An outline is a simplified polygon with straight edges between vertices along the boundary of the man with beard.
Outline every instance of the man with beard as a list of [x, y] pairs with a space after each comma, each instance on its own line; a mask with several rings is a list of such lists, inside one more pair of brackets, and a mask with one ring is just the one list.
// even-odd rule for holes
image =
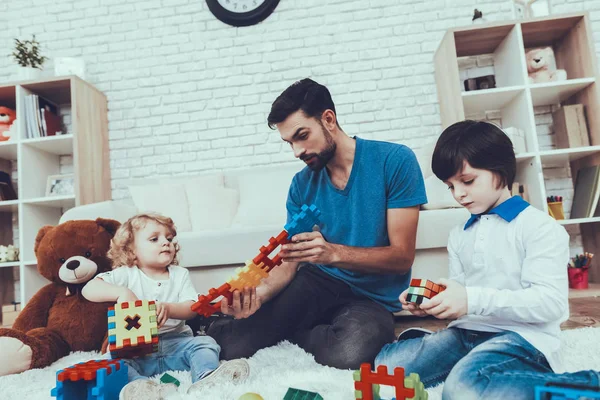
[[287, 202], [288, 220], [305, 204], [315, 204], [321, 211], [319, 230], [295, 235], [291, 243], [283, 246], [281, 254], [284, 262], [271, 273], [255, 291], [235, 292], [232, 307], [222, 302], [222, 312], [236, 318], [219, 318], [208, 327], [207, 331], [222, 347], [221, 358], [230, 359], [251, 356], [258, 350], [288, 339], [314, 355], [317, 362], [331, 367], [356, 369], [364, 362], [372, 362], [383, 345], [394, 340], [394, 324], [392, 312], [402, 310], [398, 296], [409, 284], [411, 267], [414, 259], [419, 206], [427, 201], [421, 172], [414, 153], [406, 146], [349, 136], [341, 129], [330, 93], [326, 87], [310, 79], [303, 79], [290, 86], [274, 101], [268, 119], [269, 127], [278, 130], [282, 139], [291, 146], [295, 156], [308, 166], [294, 176], [290, 187]]

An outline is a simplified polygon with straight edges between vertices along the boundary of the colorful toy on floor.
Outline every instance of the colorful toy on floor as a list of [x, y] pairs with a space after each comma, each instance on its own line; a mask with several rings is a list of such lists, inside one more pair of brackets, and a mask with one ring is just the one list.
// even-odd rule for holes
[[263, 397], [255, 393], [247, 393], [243, 395], [237, 400], [264, 400]]
[[91, 361], [80, 363], [57, 372], [57, 382], [56, 387], [51, 390], [51, 396], [55, 397], [59, 400], [118, 400], [120, 391], [128, 382], [128, 368], [123, 360], [91, 360]]
[[323, 400], [323, 397], [317, 393], [293, 388], [289, 388], [285, 395], [283, 400]]
[[405, 377], [404, 369], [399, 367], [395, 367], [393, 375], [388, 375], [387, 367], [382, 365], [378, 366], [376, 372], [372, 372], [369, 363], [362, 363], [359, 371], [355, 371], [353, 377], [355, 381], [355, 398], [358, 400], [380, 400], [379, 391], [379, 385], [391, 386], [395, 388], [395, 399], [400, 400], [428, 400], [428, 394], [425, 390], [423, 384], [420, 380], [419, 375], [415, 373], [411, 373], [408, 377]]
[[535, 400], [568, 400], [591, 399], [600, 399], [600, 388], [584, 385], [580, 385], [554, 382], [550, 382], [543, 386], [535, 386]]
[[430, 280], [422, 279], [412, 279], [409, 287], [408, 292], [406, 299], [407, 301], [412, 303], [421, 304], [425, 298], [430, 299], [445, 290], [444, 286], [436, 284]]
[[258, 255], [252, 260], [246, 261], [246, 266], [237, 269], [234, 276], [228, 281], [218, 288], [210, 288], [208, 295], [199, 296], [198, 301], [191, 306], [191, 309], [200, 315], [208, 317], [221, 309], [220, 301], [212, 305], [211, 302], [222, 296], [231, 304], [234, 290], [241, 290], [246, 287], [252, 288], [257, 287], [262, 279], [266, 277], [271, 270], [282, 263], [281, 257], [277, 253], [272, 259], [268, 256], [278, 247], [289, 242], [293, 236], [299, 233], [311, 231], [314, 225], [318, 224], [320, 212], [315, 205], [302, 205], [300, 213], [294, 215], [292, 219], [276, 237], [270, 237], [268, 246], [262, 246]]
[[130, 302], [117, 303], [114, 307], [110, 307], [108, 311], [108, 347], [112, 358], [132, 358], [145, 355], [157, 351], [158, 347], [158, 331], [157, 322], [156, 305], [154, 301], [142, 300], [138, 300]]
[[168, 383], [172, 383], [179, 387], [181, 382], [174, 377], [167, 373], [165, 373], [161, 376], [160, 380], [161, 382], [166, 384]]

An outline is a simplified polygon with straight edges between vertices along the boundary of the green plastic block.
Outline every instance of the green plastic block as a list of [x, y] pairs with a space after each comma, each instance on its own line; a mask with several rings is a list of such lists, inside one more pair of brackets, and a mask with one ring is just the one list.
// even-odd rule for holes
[[323, 397], [318, 394], [318, 393], [306, 391], [301, 389], [289, 388], [283, 400], [323, 400]]
[[180, 382], [174, 377], [168, 374], [169, 373], [164, 373], [162, 377], [160, 379], [161, 382], [166, 384], [167, 383], [173, 383], [178, 387], [180, 386]]

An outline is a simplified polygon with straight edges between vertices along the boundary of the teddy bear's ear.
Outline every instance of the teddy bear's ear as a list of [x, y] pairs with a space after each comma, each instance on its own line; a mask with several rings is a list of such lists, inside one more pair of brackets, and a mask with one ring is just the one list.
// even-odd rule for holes
[[39, 230], [35, 240], [34, 251], [36, 253], [39, 246], [39, 245], [43, 238], [50, 230], [54, 229], [54, 226], [44, 226]]
[[120, 226], [120, 222], [111, 219], [97, 218], [95, 221], [98, 225], [102, 227], [114, 237], [115, 234], [117, 230]]

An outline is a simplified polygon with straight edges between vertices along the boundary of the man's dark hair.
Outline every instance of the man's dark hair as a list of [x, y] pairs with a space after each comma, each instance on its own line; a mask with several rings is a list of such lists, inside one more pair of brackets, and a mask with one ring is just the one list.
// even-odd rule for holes
[[446, 181], [459, 172], [463, 170], [464, 162], [468, 162], [473, 168], [488, 170], [496, 174], [500, 179], [500, 187], [512, 186], [516, 173], [516, 160], [512, 142], [504, 132], [494, 124], [481, 121], [467, 120], [453, 124], [444, 130], [437, 141], [432, 158], [432, 169], [435, 175], [442, 181]]
[[273, 103], [267, 121], [270, 128], [275, 130], [275, 125], [283, 121], [292, 114], [301, 109], [307, 117], [313, 117], [320, 121], [323, 112], [329, 109], [333, 111], [337, 116], [335, 107], [329, 91], [325, 86], [314, 81], [309, 78], [305, 78], [296, 82], [291, 85], [280, 94]]

